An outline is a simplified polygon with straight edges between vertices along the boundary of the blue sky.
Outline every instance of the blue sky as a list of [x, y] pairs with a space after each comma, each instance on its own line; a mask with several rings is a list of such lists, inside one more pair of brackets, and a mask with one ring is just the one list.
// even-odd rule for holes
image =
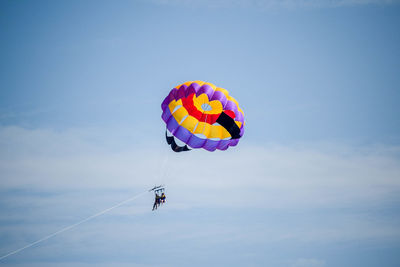
[[[4, 266], [210, 266], [288, 266], [292, 267], [351, 266], [399, 266], [400, 258], [396, 253], [400, 248], [400, 123], [399, 119], [400, 83], [400, 1], [349, 0], [335, 1], [239, 1], [145, 0], [139, 1], [0, 1], [0, 12], [0, 256], [89, 216], [161, 182], [167, 185], [168, 204], [156, 213], [151, 213], [152, 198], [150, 194], [96, 219], [1, 261]], [[203, 151], [175, 154], [165, 145], [160, 103], [174, 86], [188, 80], [205, 80], [227, 89], [239, 102], [246, 115], [246, 132], [238, 146], [223, 152], [208, 153]]]

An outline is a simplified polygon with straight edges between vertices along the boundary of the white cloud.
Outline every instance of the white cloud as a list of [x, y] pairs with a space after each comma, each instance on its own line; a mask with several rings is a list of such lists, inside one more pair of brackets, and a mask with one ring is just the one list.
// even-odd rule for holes
[[[186, 153], [172, 153], [161, 140], [150, 148], [137, 147], [124, 141], [119, 143], [106, 133], [100, 135], [95, 130], [73, 130], [62, 132], [47, 130], [31, 130], [14, 127], [0, 128], [0, 154], [1, 190], [18, 189], [26, 189], [40, 191], [58, 191], [91, 189], [102, 190], [119, 190], [123, 188], [147, 188], [159, 183], [167, 183], [179, 202], [190, 196], [194, 189], [200, 194], [190, 204], [197, 206], [211, 205], [224, 206], [257, 206], [261, 201], [265, 207], [275, 208], [301, 206], [345, 205], [349, 203], [371, 200], [377, 201], [400, 191], [400, 172], [399, 147], [371, 147], [361, 150], [348, 147], [329, 149], [325, 147], [290, 147], [271, 145], [263, 147], [246, 145], [244, 141], [237, 147], [224, 152], [211, 153], [197, 150]], [[110, 148], [114, 144], [118, 149]]]

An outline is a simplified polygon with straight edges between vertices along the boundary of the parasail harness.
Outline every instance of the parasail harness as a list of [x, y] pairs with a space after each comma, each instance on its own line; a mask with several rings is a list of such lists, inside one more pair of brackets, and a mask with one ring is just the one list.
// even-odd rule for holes
[[153, 211], [157, 209], [160, 205], [164, 204], [166, 200], [165, 191], [165, 187], [162, 185], [158, 185], [160, 186], [154, 186], [151, 190], [150, 188], [149, 192], [154, 191], [155, 195], [155, 200], [153, 206]]

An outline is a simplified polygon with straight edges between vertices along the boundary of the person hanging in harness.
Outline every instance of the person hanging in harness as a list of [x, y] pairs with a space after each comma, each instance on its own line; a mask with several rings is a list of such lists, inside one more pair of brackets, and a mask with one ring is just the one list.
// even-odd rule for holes
[[165, 203], [166, 199], [165, 193], [163, 192], [160, 198], [162, 204]]
[[153, 205], [153, 209], [151, 210], [153, 210], [157, 209], [160, 204], [161, 200], [161, 197], [156, 193], [155, 194], [155, 201]]

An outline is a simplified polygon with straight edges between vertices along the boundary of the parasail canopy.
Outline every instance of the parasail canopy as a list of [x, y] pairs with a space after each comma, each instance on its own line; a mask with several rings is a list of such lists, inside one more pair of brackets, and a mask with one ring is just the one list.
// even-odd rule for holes
[[201, 81], [189, 81], [175, 87], [170, 92], [161, 104], [162, 112], [162, 118], [166, 125], [166, 138], [167, 142], [175, 152], [187, 151], [193, 148], [203, 148], [209, 151], [221, 150], [225, 150], [230, 146], [236, 146], [244, 133], [244, 114], [237, 101], [225, 89], [217, 87], [213, 84]]

